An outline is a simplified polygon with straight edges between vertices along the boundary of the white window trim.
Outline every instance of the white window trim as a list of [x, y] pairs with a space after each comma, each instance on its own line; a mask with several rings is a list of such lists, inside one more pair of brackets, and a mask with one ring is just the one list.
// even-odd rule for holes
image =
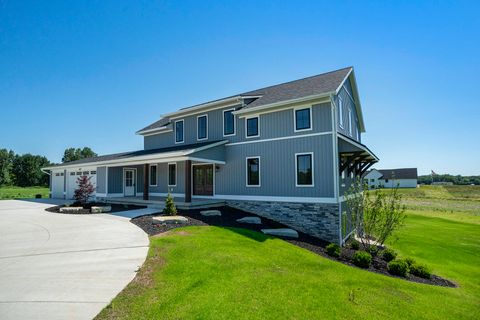
[[[298, 187], [314, 187], [315, 185], [314, 176], [315, 178], [315, 172], [314, 157], [314, 153], [312, 152], [304, 152], [302, 153], [295, 153], [295, 175], [294, 173], [295, 181], [295, 186]], [[298, 182], [298, 175], [297, 177], [298, 172], [297, 167], [298, 169], [298, 156], [302, 156], [300, 155], [309, 155], [311, 156], [312, 174], [312, 184], [310, 185], [299, 185]]]
[[[157, 181], [158, 179], [158, 165], [156, 164], [152, 165], [150, 165], [149, 168], [149, 186], [152, 187], [157, 187], [158, 185]], [[152, 167], [156, 167], [156, 171], [155, 184], [152, 184], [151, 177], [151, 175]]]
[[352, 138], [353, 136], [353, 125], [352, 121], [353, 121], [352, 115], [352, 111], [350, 107], [348, 110], [349, 129], [349, 134]]
[[[300, 132], [309, 131], [313, 130], [313, 123], [312, 110], [312, 106], [310, 105], [308, 106], [301, 106], [293, 108], [294, 117], [294, 132]], [[297, 131], [296, 124], [296, 113], [298, 110], [302, 110], [305, 109], [309, 109], [310, 123], [310, 127], [305, 129], [298, 129]]]
[[339, 124], [340, 128], [344, 129], [343, 120], [343, 100], [341, 96], [338, 96], [338, 101], [339, 119]]
[[[175, 144], [185, 143], [185, 126], [184, 119], [182, 119], [174, 122], [174, 138]], [[183, 140], [181, 141], [177, 141], [177, 125], [176, 127], [177, 122], [181, 122], [183, 123], [182, 127], [183, 135], [182, 133]]]
[[[245, 166], [246, 170], [245, 172], [246, 174], [245, 179], [246, 177], [245, 184], [246, 182], [246, 187], [261, 187], [261, 157], [259, 156], [249, 156], [251, 157], [246, 157], [245, 162]], [[257, 185], [249, 185], [248, 182], [248, 160], [251, 159], [258, 159], [258, 163], [259, 179], [259, 184]]]
[[[249, 116], [245, 118], [245, 137], [246, 139], [259, 137], [260, 135], [260, 119], [259, 115], [255, 115], [253, 116]], [[248, 120], [251, 119], [255, 119], [253, 118], [257, 118], [257, 135], [254, 135], [248, 136]]]
[[[177, 185], [177, 163], [175, 162], [171, 162], [167, 164], [167, 182], [167, 186], [170, 187], [176, 187]], [[175, 165], [175, 184], [173, 185], [170, 184], [170, 171], [169, 169], [170, 165]]]
[[[208, 114], [204, 114], [197, 116], [197, 141], [198, 141], [208, 140]], [[200, 117], [205, 117], [206, 119], [206, 137], [204, 138], [199, 138], [199, 129], [198, 122]]]
[[225, 134], [225, 112], [231, 111], [235, 111], [235, 108], [231, 108], [229, 109], [223, 110], [222, 115], [222, 124], [223, 122], [222, 131], [223, 137], [234, 136], [236, 135], [236, 118], [235, 114], [232, 113], [233, 117], [233, 129], [234, 129], [232, 134]]

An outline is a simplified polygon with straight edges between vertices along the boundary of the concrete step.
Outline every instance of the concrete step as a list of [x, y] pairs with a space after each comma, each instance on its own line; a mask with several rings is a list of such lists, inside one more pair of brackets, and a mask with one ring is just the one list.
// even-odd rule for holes
[[261, 231], [265, 234], [283, 237], [296, 238], [298, 238], [299, 237], [298, 232], [292, 229], [286, 228], [279, 228], [277, 229], [261, 229]]
[[248, 216], [236, 220], [237, 222], [251, 224], [261, 224], [261, 218], [258, 217]]

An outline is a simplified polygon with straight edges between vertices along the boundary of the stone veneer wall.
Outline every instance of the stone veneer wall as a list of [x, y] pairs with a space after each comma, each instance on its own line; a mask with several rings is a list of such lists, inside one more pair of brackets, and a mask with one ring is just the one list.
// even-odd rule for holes
[[340, 244], [339, 225], [339, 204], [311, 203], [272, 202], [256, 201], [232, 201], [228, 200], [226, 205], [242, 210], [253, 213], [258, 215], [284, 224], [294, 229], [330, 242]]

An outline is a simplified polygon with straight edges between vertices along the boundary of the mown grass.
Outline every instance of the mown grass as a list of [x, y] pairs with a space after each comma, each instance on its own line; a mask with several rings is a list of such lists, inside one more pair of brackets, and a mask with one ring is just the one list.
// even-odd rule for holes
[[193, 227], [178, 229], [165, 236], [152, 238], [149, 256], [138, 277], [101, 312], [97, 319], [321, 319], [480, 319], [480, 217], [465, 212], [442, 212], [443, 216], [438, 218], [439, 211], [418, 211], [409, 210], [404, 228], [397, 233], [398, 239], [389, 244], [403, 256], [409, 256], [432, 267], [434, 273], [458, 283], [459, 288], [446, 288], [420, 284], [372, 273], [329, 260], [283, 241], [247, 230], [212, 227]]
[[0, 200], [10, 199], [27, 198], [34, 198], [36, 194], [41, 194], [43, 198], [48, 198], [49, 194], [49, 187], [22, 187], [8, 186], [4, 186], [0, 188]]

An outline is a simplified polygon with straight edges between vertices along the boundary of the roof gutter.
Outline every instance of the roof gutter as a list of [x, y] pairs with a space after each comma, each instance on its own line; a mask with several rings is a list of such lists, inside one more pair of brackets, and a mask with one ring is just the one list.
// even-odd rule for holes
[[138, 135], [142, 135], [151, 133], [158, 132], [169, 129], [167, 126], [163, 126], [161, 127], [150, 129], [144, 130], [140, 130], [135, 133]]
[[285, 105], [287, 104], [300, 103], [315, 99], [326, 98], [330, 98], [330, 95], [335, 93], [333, 91], [332, 92], [322, 93], [323, 94], [312, 95], [300, 98], [288, 100], [281, 101], [269, 104], [248, 108], [244, 108], [233, 112], [233, 114], [238, 115], [254, 112]]

